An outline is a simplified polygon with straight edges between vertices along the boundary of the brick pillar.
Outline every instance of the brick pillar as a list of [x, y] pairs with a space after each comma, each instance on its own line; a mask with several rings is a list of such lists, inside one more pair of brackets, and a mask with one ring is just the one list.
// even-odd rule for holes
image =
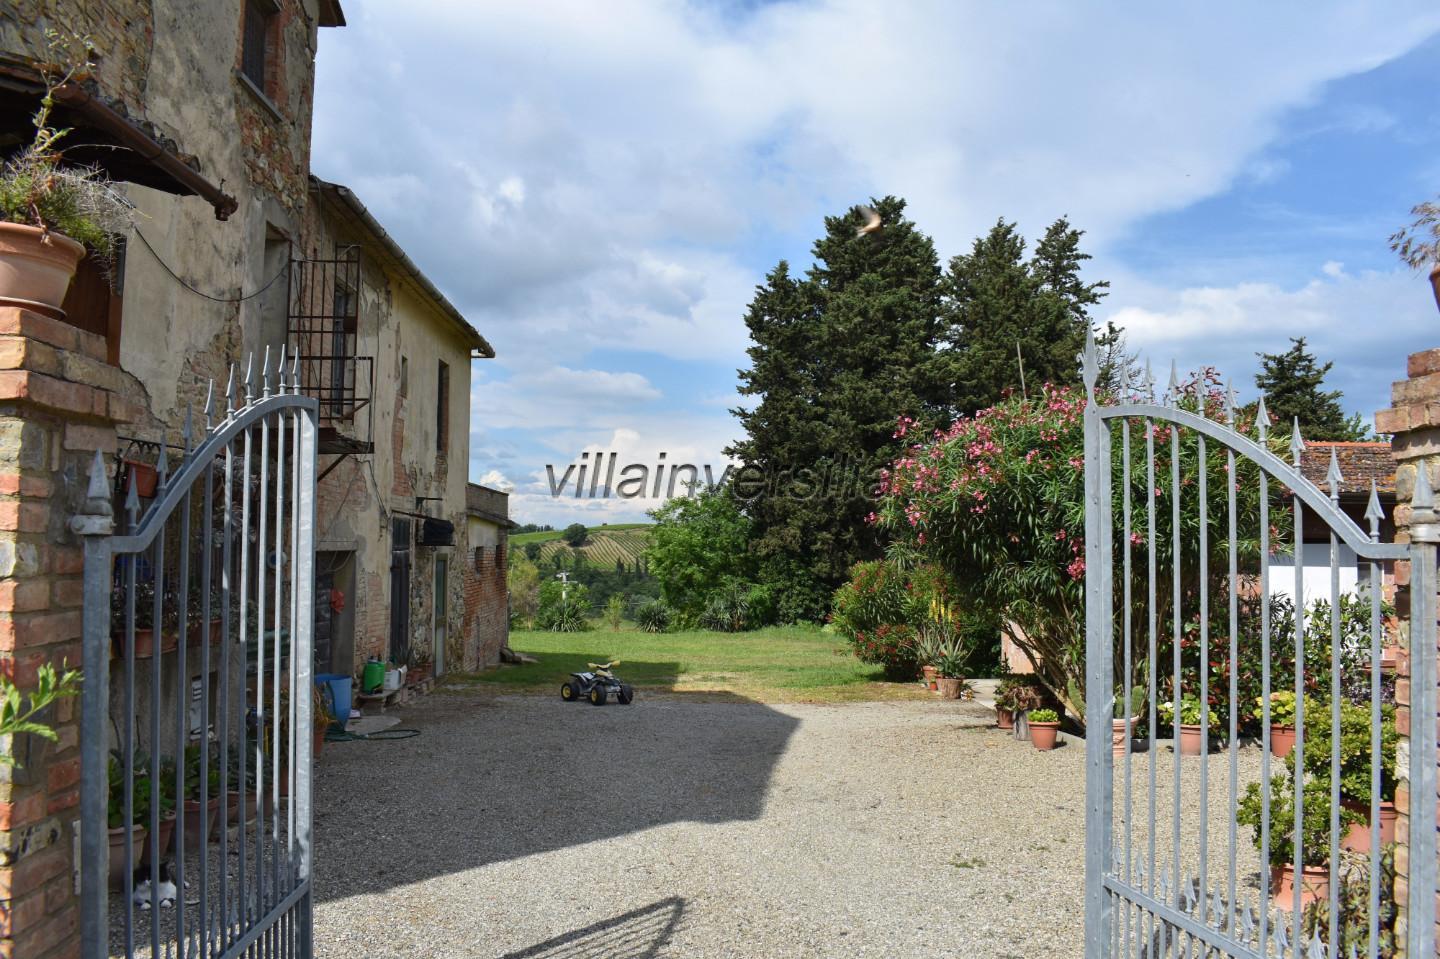
[[[0, 669], [24, 690], [31, 688], [41, 663], [81, 665], [82, 544], [68, 529], [68, 520], [84, 504], [88, 468], [95, 450], [112, 455], [116, 448], [115, 420], [133, 418], [134, 407], [119, 396], [125, 376], [105, 363], [106, 340], [59, 321], [16, 308], [0, 307]], [[79, 955], [79, 906], [73, 856], [79, 813], [78, 699], [65, 699], [54, 706], [49, 721], [60, 737], [54, 745], [27, 735], [3, 746], [25, 765], [21, 768], [0, 766], [0, 956], [51, 959]]]
[[[1432, 486], [1440, 485], [1440, 349], [1432, 349], [1409, 356], [1406, 379], [1392, 385], [1392, 408], [1376, 413], [1376, 430], [1392, 434], [1392, 448], [1397, 462], [1397, 505], [1395, 511], [1396, 543], [1408, 543], [1412, 516], [1411, 502], [1418, 468], [1426, 468]], [[1412, 721], [1409, 646], [1399, 657], [1396, 689], [1399, 777], [1396, 800], [1398, 810], [1395, 893], [1399, 912], [1396, 930], [1396, 957], [1407, 957], [1406, 933], [1409, 919], [1407, 907], [1410, 821], [1408, 767]], [[1397, 610], [1402, 617], [1410, 613], [1410, 572], [1408, 560], [1396, 563]], [[1440, 633], [1435, 622], [1426, 623], [1412, 623], [1410, 643], [1440, 641]], [[1434, 736], [1436, 717], [1426, 724]]]

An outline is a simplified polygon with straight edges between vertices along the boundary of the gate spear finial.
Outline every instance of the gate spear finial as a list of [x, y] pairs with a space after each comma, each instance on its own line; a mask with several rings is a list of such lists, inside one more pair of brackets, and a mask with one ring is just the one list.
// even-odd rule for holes
[[236, 368], [234, 363], [229, 364], [228, 376], [225, 391], [226, 410], [227, 418], [233, 414], [235, 410], [235, 396], [234, 392]]
[[134, 530], [137, 524], [140, 506], [136, 483], [129, 482], [124, 506], [128, 517], [128, 530]]
[[270, 375], [270, 347], [267, 343], [265, 350], [261, 366], [262, 378], [262, 396], [267, 397], [271, 394]]
[[1093, 401], [1095, 388], [1098, 377], [1098, 367], [1093, 330], [1087, 326], [1082, 363], [1082, 377], [1086, 390], [1087, 400]]
[[1257, 400], [1256, 417], [1256, 425], [1257, 439], [1263, 444], [1268, 439], [1269, 423], [1269, 414], [1265, 404], [1265, 398], [1262, 392]]
[[254, 351], [247, 354], [244, 378], [245, 405], [249, 405], [253, 395], [253, 367]]
[[1172, 359], [1166, 395], [1166, 405], [1178, 406], [1179, 400], [1179, 391], [1176, 361]]
[[1227, 383], [1224, 403], [1225, 421], [1227, 424], [1233, 427], [1235, 422], [1235, 393], [1232, 380]]
[[286, 385], [285, 368], [286, 344], [282, 343], [280, 347], [276, 368], [278, 384], [278, 393], [283, 395], [287, 392]]
[[1330, 497], [1333, 503], [1338, 505], [1340, 486], [1343, 480], [1338, 463], [1337, 450], [1332, 445], [1329, 468], [1326, 476], [1326, 480], [1330, 488]]
[[1370, 496], [1364, 516], [1369, 522], [1372, 542], [1379, 542], [1379, 524], [1383, 518], [1383, 514], [1379, 500], [1375, 481], [1372, 477]]
[[1301, 435], [1297, 416], [1293, 418], [1292, 437], [1290, 445], [1290, 449], [1293, 459], [1293, 465], [1298, 468], [1301, 464], [1301, 457], [1306, 446]]
[[1144, 386], [1149, 399], [1153, 403], [1155, 399], [1154, 389], [1155, 379], [1150, 359], [1147, 356], [1143, 380]]

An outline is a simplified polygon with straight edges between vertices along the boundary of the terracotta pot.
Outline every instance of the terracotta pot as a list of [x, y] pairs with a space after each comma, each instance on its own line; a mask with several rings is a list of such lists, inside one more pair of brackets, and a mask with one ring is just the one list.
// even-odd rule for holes
[[[155, 630], [151, 628], [138, 628], [134, 629], [135, 647], [135, 656], [137, 660], [153, 658], [155, 654]], [[112, 633], [111, 654], [113, 659], [124, 660], [126, 636], [124, 631]], [[178, 647], [178, 632], [164, 630], [161, 635], [161, 653], [166, 654], [174, 652]]]
[[1287, 757], [1294, 747], [1296, 736], [1296, 728], [1292, 725], [1284, 725], [1272, 724], [1270, 728], [1270, 747], [1272, 756], [1279, 758]]
[[137, 495], [142, 498], [154, 498], [158, 484], [158, 473], [153, 465], [132, 460], [125, 460], [127, 483], [127, 493], [130, 488], [134, 488]]
[[995, 707], [998, 729], [1007, 730], [1013, 729], [1014, 723], [1014, 715], [1012, 711], [997, 706]]
[[[1271, 905], [1276, 908], [1292, 912], [1294, 903], [1294, 870], [1293, 865], [1288, 864], [1283, 866], [1273, 866], [1271, 872]], [[1301, 898], [1302, 909], [1312, 903], [1324, 899], [1328, 899], [1330, 872], [1328, 865], [1303, 867]]]
[[[1341, 847], [1352, 852], [1367, 854], [1371, 851], [1371, 833], [1372, 827], [1369, 821], [1369, 805], [1345, 801], [1341, 803], [1347, 808], [1362, 815], [1367, 821], [1351, 824], [1341, 841]], [[1393, 802], [1382, 802], [1379, 809], [1380, 823], [1380, 842], [1382, 846], [1394, 842], [1398, 812]]]
[[961, 695], [961, 685], [963, 680], [958, 677], [939, 677], [937, 681], [940, 698], [952, 700], [958, 700]]
[[206, 810], [202, 813], [201, 803], [197, 800], [185, 800], [184, 805], [184, 820], [183, 827], [185, 848], [187, 852], [197, 852], [208, 838], [214, 833], [221, 801], [219, 796], [208, 801]]
[[1177, 746], [1179, 755], [1186, 756], [1197, 756], [1201, 754], [1201, 727], [1197, 725], [1182, 724], [1180, 726], [1180, 733]]
[[415, 684], [423, 682], [431, 678], [432, 674], [432, 665], [427, 664], [418, 666], [411, 666], [407, 674], [407, 682], [411, 684]]
[[62, 304], [80, 260], [86, 254], [83, 245], [62, 234], [44, 231], [37, 227], [11, 223], [0, 223], [0, 304], [21, 307], [59, 319], [64, 319]]
[[313, 730], [312, 749], [312, 758], [318, 758], [324, 746], [327, 729], [327, 724], [317, 724]]
[[[217, 815], [214, 830], [215, 838], [219, 838], [220, 830], [228, 826], [238, 826], [239, 820], [241, 794], [236, 791], [230, 791], [227, 797], [227, 814], [222, 823]], [[245, 793], [245, 815], [247, 825], [255, 821], [257, 814], [257, 800], [253, 791]]]
[[1123, 756], [1131, 736], [1131, 729], [1135, 720], [1134, 716], [1129, 718], [1112, 719], [1112, 751], [1115, 756]]
[[[157, 832], [159, 854], [162, 859], [166, 857], [170, 851], [175, 829], [175, 816], [173, 812], [161, 820]], [[148, 864], [150, 860], [150, 846], [148, 842], [144, 848], [144, 860]]]
[[1059, 722], [1049, 722], [1045, 723], [1030, 721], [1028, 725], [1031, 742], [1037, 750], [1046, 751], [1054, 750], [1058, 732]]
[[[109, 828], [109, 882], [112, 887], [118, 888], [123, 886], [126, 874], [124, 854], [125, 850], [124, 827]], [[131, 857], [132, 869], [139, 867], [147, 845], [148, 831], [144, 826], [136, 824], [132, 833], [131, 846]]]

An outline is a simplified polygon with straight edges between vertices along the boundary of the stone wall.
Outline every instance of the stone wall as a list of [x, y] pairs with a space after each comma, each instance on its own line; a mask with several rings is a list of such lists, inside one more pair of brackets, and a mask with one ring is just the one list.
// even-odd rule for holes
[[[1415, 518], [1411, 505], [1418, 469], [1425, 469], [1433, 487], [1440, 486], [1440, 348], [1410, 355], [1406, 379], [1393, 384], [1391, 408], [1376, 414], [1376, 430], [1392, 434], [1392, 448], [1399, 465], [1397, 472], [1396, 543], [1409, 543], [1412, 522]], [[1410, 792], [1408, 778], [1410, 731], [1416, 726], [1411, 711], [1411, 675], [1409, 651], [1419, 642], [1436, 644], [1440, 637], [1435, 620], [1428, 623], [1412, 623], [1409, 647], [1399, 657], [1396, 690], [1397, 724], [1400, 737], [1396, 802], [1398, 811], [1395, 894], [1400, 911], [1396, 931], [1398, 957], [1409, 955], [1404, 938], [1410, 922], [1406, 905], [1409, 892], [1406, 876], [1410, 861]], [[1397, 562], [1395, 572], [1397, 610], [1402, 618], [1410, 613], [1412, 580], [1409, 561]], [[1435, 716], [1427, 724], [1432, 735], [1436, 734]], [[1437, 824], [1427, 824], [1426, 828], [1436, 828]], [[1440, 924], [1436, 936], [1440, 941]]]
[[[117, 370], [105, 364], [105, 340], [56, 320], [12, 308], [0, 308], [0, 671], [22, 688], [32, 687], [41, 664], [80, 666], [82, 660], [81, 639], [82, 545], [66, 524], [84, 502], [88, 468], [96, 449], [109, 456], [116, 451], [115, 422], [135, 419], [141, 412], [128, 395], [136, 388]], [[26, 735], [2, 747], [25, 765], [21, 768], [0, 766], [0, 955], [47, 959], [77, 954], [79, 913], [75, 890], [73, 847], [78, 824], [80, 769], [77, 701], [62, 700], [49, 719], [59, 735], [55, 745]]]

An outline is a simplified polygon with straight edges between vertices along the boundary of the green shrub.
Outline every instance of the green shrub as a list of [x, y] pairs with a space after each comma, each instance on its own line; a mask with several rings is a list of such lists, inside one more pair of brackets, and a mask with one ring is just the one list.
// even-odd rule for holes
[[1045, 708], [1030, 710], [1028, 714], [1028, 721], [1031, 723], [1054, 723], [1059, 722], [1059, 716], [1057, 712], [1051, 709]]
[[623, 596], [619, 594], [614, 594], [609, 597], [603, 615], [606, 625], [613, 631], [618, 631], [621, 627], [625, 609], [625, 601]]
[[700, 625], [704, 628], [724, 632], [738, 632], [750, 628], [748, 596], [748, 590], [743, 586], [731, 583], [724, 586], [710, 594], [698, 617]]
[[635, 619], [637, 626], [643, 631], [649, 633], [663, 633], [669, 630], [673, 617], [672, 609], [662, 599], [652, 599], [639, 607], [636, 612]]
[[541, 584], [536, 624], [539, 629], [560, 632], [581, 632], [590, 629], [588, 615], [590, 610], [589, 591], [584, 585], [574, 583], [567, 585], [552, 580]]

